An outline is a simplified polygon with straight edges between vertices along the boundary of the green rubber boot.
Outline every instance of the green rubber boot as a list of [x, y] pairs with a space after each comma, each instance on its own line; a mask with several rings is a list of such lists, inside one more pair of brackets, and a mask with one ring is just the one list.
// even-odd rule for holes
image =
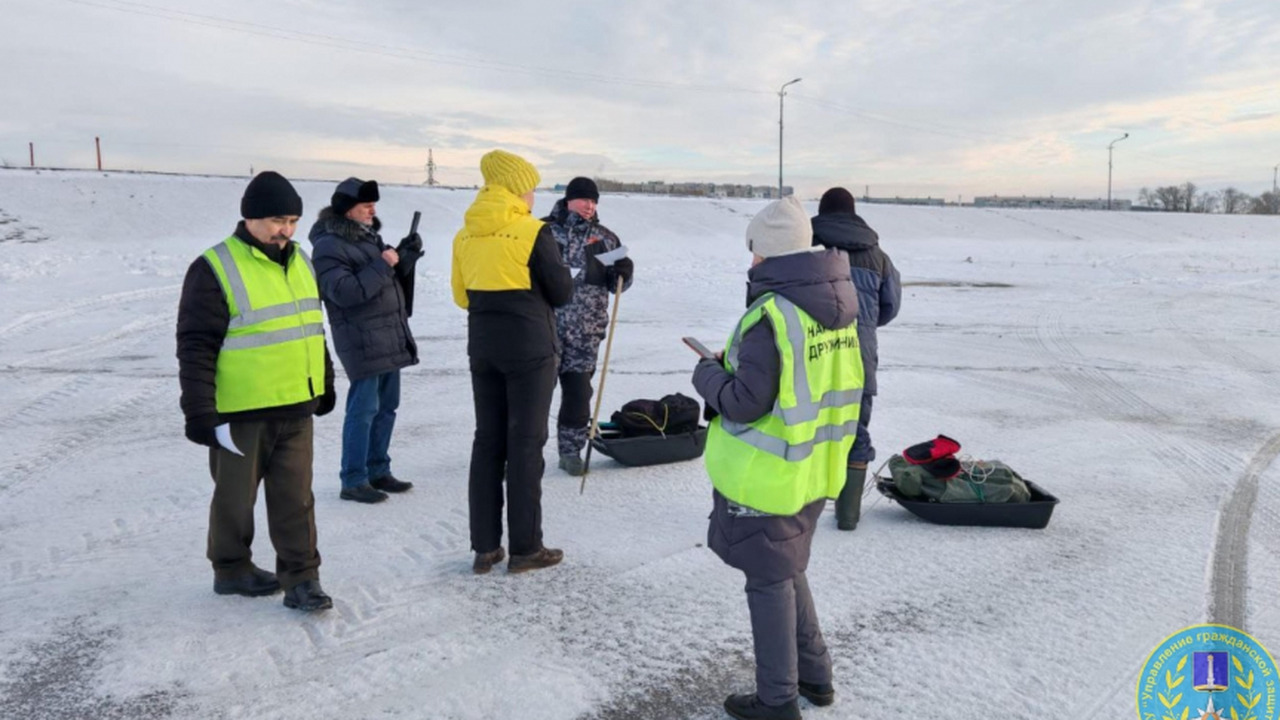
[[850, 531], [855, 530], [860, 518], [862, 497], [864, 492], [867, 468], [866, 463], [853, 463], [848, 466], [846, 483], [836, 502], [836, 512], [837, 526], [839, 530]]

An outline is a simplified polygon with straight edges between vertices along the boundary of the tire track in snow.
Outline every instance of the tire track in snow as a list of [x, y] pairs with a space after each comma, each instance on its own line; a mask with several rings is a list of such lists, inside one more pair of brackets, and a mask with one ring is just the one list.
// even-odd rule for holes
[[[1161, 465], [1168, 468], [1183, 481], [1190, 491], [1204, 492], [1206, 478], [1225, 476], [1238, 462], [1236, 457], [1216, 446], [1196, 440], [1179, 439], [1173, 443], [1163, 434], [1140, 424], [1144, 422], [1169, 423], [1175, 420], [1170, 414], [1142, 398], [1104, 371], [1090, 365], [1090, 360], [1072, 342], [1064, 328], [1061, 311], [1038, 314], [1021, 336], [1024, 341], [1063, 367], [1050, 373], [1066, 387], [1079, 395], [1098, 416], [1108, 421], [1125, 440], [1148, 450]], [[1107, 688], [1104, 693], [1091, 693], [1084, 707], [1076, 706], [1067, 716], [1091, 719], [1110, 717], [1114, 712], [1117, 698], [1131, 691], [1149, 649], [1144, 645], [1145, 637], [1124, 637], [1118, 644], [1119, 648], [1137, 648], [1137, 652], [1123, 664], [1113, 665], [1099, 679], [1098, 685]]]
[[131, 419], [146, 415], [147, 409], [160, 394], [172, 385], [167, 380], [148, 380], [131, 383], [127, 389], [113, 398], [106, 399], [107, 411], [79, 417], [71, 428], [49, 441], [34, 448], [6, 469], [0, 479], [0, 492], [10, 499], [21, 490], [21, 486], [40, 474], [85, 454], [100, 444], [125, 438], [132, 433]]
[[70, 381], [60, 384], [53, 390], [43, 393], [16, 410], [8, 411], [0, 419], [0, 430], [8, 430], [29, 425], [42, 417], [65, 401], [76, 397], [94, 385], [96, 379], [90, 374], [77, 374]]
[[130, 347], [150, 340], [150, 336], [162, 329], [173, 327], [174, 316], [166, 312], [151, 315], [133, 320], [113, 330], [66, 347], [53, 349], [41, 352], [33, 357], [9, 363], [10, 368], [22, 368], [33, 365], [44, 365], [82, 358], [94, 359], [101, 357], [105, 349]]
[[1280, 432], [1270, 438], [1248, 463], [1243, 474], [1226, 500], [1219, 515], [1213, 552], [1211, 556], [1209, 622], [1244, 628], [1247, 620], [1248, 567], [1248, 537], [1256, 502], [1260, 477], [1280, 455]]
[[138, 301], [171, 297], [175, 302], [182, 284], [177, 284], [144, 289], [106, 294], [73, 302], [58, 308], [27, 313], [4, 325], [0, 325], [0, 339], [6, 338], [21, 330], [34, 330], [48, 325], [86, 310], [99, 310]]
[[[1273, 385], [1277, 367], [1275, 363], [1240, 347], [1225, 337], [1217, 337], [1206, 343], [1202, 337], [1194, 342], [1189, 343], [1200, 355], [1213, 362], [1226, 365], [1231, 368], [1244, 370], [1269, 387]], [[1185, 326], [1178, 324], [1174, 316], [1174, 309], [1179, 299], [1175, 298], [1162, 303], [1162, 312], [1158, 312], [1158, 320], [1161, 326], [1170, 331], [1176, 336], [1186, 335]]]
[[1147, 427], [1146, 423], [1169, 424], [1176, 420], [1169, 413], [1140, 397], [1106, 372], [1091, 365], [1090, 360], [1072, 343], [1062, 325], [1061, 311], [1039, 315], [1029, 331], [1021, 333], [1023, 340], [1040, 350], [1048, 359], [1054, 360], [1062, 367], [1049, 371], [1053, 377], [1083, 400], [1087, 408], [1112, 425], [1120, 435], [1133, 444], [1155, 454], [1155, 459], [1182, 479], [1192, 491], [1203, 492], [1206, 477], [1224, 477], [1239, 463], [1236, 457], [1216, 446], [1198, 440], [1181, 438], [1172, 443], [1164, 434]]
[[[1243, 475], [1231, 492], [1219, 514], [1214, 549], [1212, 553], [1208, 592], [1209, 604], [1206, 621], [1241, 628], [1246, 626], [1248, 578], [1247, 568], [1249, 527], [1255, 508], [1259, 479], [1280, 454], [1280, 433], [1272, 436], [1249, 462]], [[1092, 720], [1112, 717], [1118, 697], [1131, 693], [1150, 650], [1144, 647], [1121, 666], [1128, 670], [1114, 674], [1115, 679], [1103, 693], [1092, 695], [1088, 707], [1073, 709], [1063, 716]], [[1145, 638], [1126, 636], [1118, 647], [1138, 646]]]

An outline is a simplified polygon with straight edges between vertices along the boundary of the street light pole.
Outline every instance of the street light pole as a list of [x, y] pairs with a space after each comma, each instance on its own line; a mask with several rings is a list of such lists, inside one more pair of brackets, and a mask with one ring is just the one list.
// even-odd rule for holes
[[785, 96], [785, 88], [802, 80], [801, 78], [797, 78], [782, 85], [778, 92], [780, 104], [779, 111], [779, 180], [778, 184], [779, 194], [779, 199], [782, 199], [783, 187], [783, 100]]
[[1112, 168], [1113, 148], [1115, 144], [1129, 137], [1129, 133], [1125, 132], [1123, 136], [1111, 142], [1108, 146], [1108, 184], [1107, 207], [1108, 211], [1112, 209]]

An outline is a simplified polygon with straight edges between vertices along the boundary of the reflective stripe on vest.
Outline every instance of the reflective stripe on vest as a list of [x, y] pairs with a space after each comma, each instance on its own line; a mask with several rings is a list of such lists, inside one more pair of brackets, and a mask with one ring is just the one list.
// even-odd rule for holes
[[741, 339], [757, 323], [766, 319], [772, 324], [781, 362], [778, 396], [769, 415], [747, 424], [730, 421], [722, 416], [712, 422], [706, 454], [708, 471], [717, 489], [732, 501], [773, 514], [793, 514], [806, 504], [820, 498], [837, 496], [844, 483], [848, 452], [856, 436], [862, 394], [863, 374], [856, 324], [837, 330], [825, 329], [787, 299], [769, 293], [751, 305], [728, 342], [725, 353], [726, 368], [732, 371], [737, 365]]
[[[322, 308], [320, 298], [309, 298], [252, 309], [250, 303], [247, 289], [227, 244], [223, 243], [213, 248], [226, 272], [226, 279], [234, 300], [230, 329], [235, 329], [293, 315], [301, 311], [311, 310], [320, 311]], [[300, 247], [295, 247], [295, 254], [301, 257], [311, 275], [315, 276], [314, 269], [309, 258]]]
[[231, 320], [216, 365], [216, 399], [218, 412], [227, 413], [289, 405], [313, 399], [324, 392], [325, 356], [323, 317], [314, 270], [307, 255], [295, 243], [288, 270], [234, 236], [203, 254], [222, 284]]

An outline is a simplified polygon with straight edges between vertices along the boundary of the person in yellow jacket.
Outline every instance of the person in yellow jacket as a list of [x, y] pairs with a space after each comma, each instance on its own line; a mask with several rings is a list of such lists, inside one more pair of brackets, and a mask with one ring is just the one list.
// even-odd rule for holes
[[542, 540], [541, 483], [545, 467], [541, 451], [548, 438], [548, 419], [560, 355], [554, 308], [571, 300], [574, 282], [548, 226], [531, 215], [539, 173], [527, 160], [499, 149], [482, 156], [480, 167], [485, 183], [465, 215], [465, 223], [453, 241], [452, 290], [456, 305], [468, 311], [468, 351], [476, 418], [469, 479], [470, 532], [475, 574], [485, 574], [506, 557], [502, 542], [503, 481], [505, 477], [510, 556], [507, 572], [519, 572], [556, 565], [563, 558], [562, 550], [545, 547]]
[[[312, 476], [313, 454], [313, 416], [331, 412], [335, 404], [333, 369], [325, 338], [318, 286], [309, 258], [292, 238], [302, 211], [302, 200], [287, 179], [269, 170], [251, 180], [240, 203], [243, 220], [229, 237], [205, 252], [190, 265], [184, 281], [177, 317], [177, 353], [186, 438], [209, 449], [209, 463], [214, 482], [207, 551], [214, 570], [214, 592], [226, 595], [262, 596], [285, 590], [284, 605], [304, 611], [330, 609], [332, 601], [319, 584]], [[254, 508], [260, 482], [265, 488], [268, 524], [276, 555], [276, 574], [253, 564]]]
[[692, 378], [695, 388], [717, 415], [710, 424], [704, 460], [715, 490], [707, 544], [725, 563], [744, 572], [756, 658], [756, 693], [729, 696], [723, 706], [732, 717], [742, 719], [797, 720], [801, 695], [817, 706], [834, 703], [831, 659], [820, 630], [806, 576], [813, 531], [828, 498], [838, 498], [846, 478], [845, 464], [856, 435], [864, 377], [857, 334], [858, 300], [844, 251], [812, 246], [812, 227], [801, 203], [790, 197], [768, 204], [747, 226], [747, 244], [754, 257], [749, 276], [748, 308], [719, 359], [701, 359]]

